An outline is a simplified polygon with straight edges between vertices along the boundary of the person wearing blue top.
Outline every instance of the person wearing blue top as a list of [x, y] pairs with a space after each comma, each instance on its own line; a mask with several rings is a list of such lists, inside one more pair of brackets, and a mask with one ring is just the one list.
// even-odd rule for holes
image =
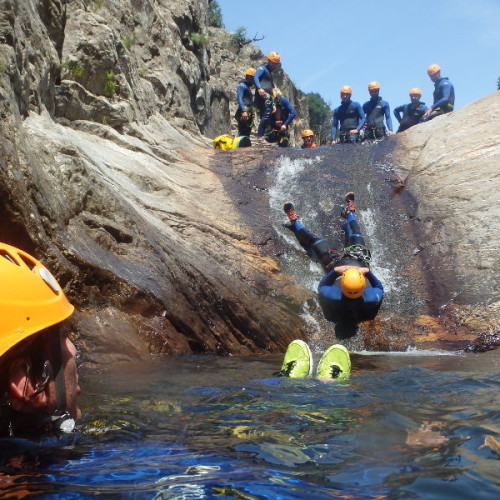
[[345, 195], [347, 206], [341, 213], [347, 220], [343, 227], [345, 234], [345, 241], [343, 250], [334, 250], [327, 241], [315, 235], [299, 222], [298, 217], [291, 202], [286, 202], [283, 208], [290, 221], [290, 228], [294, 233], [299, 242], [311, 256], [316, 257], [327, 273], [321, 280], [318, 286], [319, 301], [326, 319], [338, 323], [357, 323], [361, 321], [374, 319], [378, 312], [384, 296], [383, 285], [370, 269], [371, 254], [365, 245], [364, 238], [361, 234], [355, 213], [354, 200], [354, 193], [350, 192]]
[[447, 77], [441, 77], [441, 70], [440, 66], [436, 64], [433, 64], [428, 67], [427, 72], [430, 78], [434, 82], [433, 103], [423, 115], [423, 121], [428, 121], [439, 115], [453, 111], [455, 96], [454, 87]]
[[256, 72], [255, 68], [249, 68], [244, 72], [245, 79], [241, 80], [237, 88], [237, 94], [238, 108], [235, 114], [235, 118], [238, 125], [238, 136], [250, 136], [253, 127], [254, 115], [254, 97], [250, 89], [254, 84], [253, 78]]
[[[341, 105], [335, 109], [333, 113], [331, 133], [331, 144], [342, 143], [354, 143], [359, 141], [359, 132], [364, 123], [365, 116], [359, 103], [351, 101], [352, 89], [350, 86], [346, 85], [340, 89]], [[337, 131], [339, 133], [337, 139]]]
[[[366, 116], [363, 129], [364, 133], [364, 139], [371, 140], [382, 138], [387, 135], [392, 135], [393, 131], [389, 102], [383, 100], [379, 95], [380, 89], [380, 84], [375, 81], [369, 83], [368, 88], [371, 99], [363, 104], [363, 110]], [[384, 118], [387, 125], [387, 128], [384, 124]]]
[[421, 90], [418, 88], [412, 88], [409, 93], [411, 102], [408, 104], [400, 105], [394, 109], [394, 114], [399, 124], [398, 133], [403, 131], [421, 122], [424, 115], [427, 109], [424, 102], [420, 101], [421, 95]]
[[257, 70], [254, 76], [254, 83], [256, 88], [255, 93], [255, 105], [259, 112], [259, 117], [260, 119], [257, 132], [257, 137], [263, 137], [271, 115], [273, 110], [273, 103], [272, 92], [274, 88], [274, 83], [272, 73], [278, 66], [280, 62], [280, 55], [276, 52], [270, 52], [267, 57], [267, 63], [260, 66]]
[[279, 89], [275, 88], [273, 91], [274, 105], [274, 109], [269, 119], [270, 131], [265, 134], [265, 141], [272, 143], [278, 143], [278, 146], [283, 147], [287, 147], [290, 139], [289, 126], [296, 115], [295, 109], [287, 98], [283, 97]]

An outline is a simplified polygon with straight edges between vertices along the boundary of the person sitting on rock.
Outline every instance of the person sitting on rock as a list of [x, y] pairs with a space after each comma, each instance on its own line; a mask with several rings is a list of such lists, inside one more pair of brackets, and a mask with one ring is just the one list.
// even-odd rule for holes
[[[275, 375], [279, 377], [300, 378], [307, 378], [312, 377], [313, 371], [313, 357], [310, 349], [307, 343], [298, 338], [290, 343], [285, 354], [281, 368]], [[335, 344], [328, 348], [324, 353], [319, 361], [316, 373], [316, 378], [323, 381], [332, 381], [330, 380], [343, 381], [349, 379], [351, 371], [351, 362], [349, 352], [343, 345]]]
[[374, 318], [379, 310], [384, 294], [383, 285], [370, 270], [371, 255], [366, 246], [355, 215], [354, 198], [354, 193], [350, 192], [345, 195], [347, 206], [341, 213], [348, 220], [343, 226], [345, 233], [345, 245], [342, 251], [335, 250], [323, 239], [315, 235], [299, 222], [299, 218], [291, 202], [285, 202], [284, 209], [290, 222], [289, 228], [293, 231], [299, 242], [311, 256], [315, 256], [322, 265], [327, 274], [322, 278], [318, 286], [319, 300], [326, 319], [333, 322], [356, 323]]
[[256, 72], [255, 68], [248, 68], [244, 73], [245, 79], [241, 80], [237, 88], [237, 94], [238, 108], [235, 114], [235, 118], [238, 125], [238, 136], [250, 136], [252, 131], [255, 111], [254, 110], [254, 97], [250, 89], [254, 84], [254, 80], [253, 78]]
[[[368, 84], [368, 89], [371, 99], [363, 104], [363, 111], [365, 114], [365, 122], [363, 127], [364, 139], [367, 140], [373, 140], [382, 138], [388, 135], [392, 135], [393, 131], [392, 122], [389, 103], [379, 96], [380, 88], [380, 83], [373, 81]], [[384, 125], [384, 116], [387, 126]]]
[[287, 147], [289, 143], [290, 135], [288, 128], [296, 115], [295, 109], [287, 98], [282, 96], [281, 91], [277, 88], [273, 89], [274, 107], [269, 120], [270, 131], [266, 132], [265, 136], [265, 140], [270, 143], [276, 143], [281, 147]]
[[317, 145], [314, 141], [314, 132], [309, 129], [305, 129], [301, 131], [301, 135], [303, 142], [302, 146], [300, 147], [304, 149], [311, 148], [315, 148], [318, 146]]
[[229, 150], [244, 147], [250, 147], [252, 144], [250, 138], [246, 136], [236, 136], [228, 134], [222, 134], [213, 139], [212, 141], [214, 149]]
[[75, 359], [76, 351], [75, 346], [64, 334], [64, 322], [73, 313], [74, 307], [70, 304], [57, 281], [41, 263], [30, 255], [15, 247], [0, 242], [0, 277], [2, 285], [0, 289], [0, 433], [3, 437], [36, 436], [49, 432], [70, 432], [81, 412], [77, 405], [76, 398], [80, 391]]
[[430, 79], [434, 82], [433, 103], [423, 115], [423, 121], [428, 121], [439, 115], [453, 111], [455, 97], [454, 88], [448, 78], [441, 76], [441, 70], [440, 66], [436, 64], [433, 64], [428, 67], [427, 72]]
[[279, 53], [273, 51], [268, 54], [267, 59], [267, 63], [260, 66], [257, 70], [254, 76], [255, 92], [255, 105], [259, 112], [259, 123], [257, 132], [257, 136], [263, 138], [272, 112], [274, 103], [273, 101], [272, 94], [274, 87], [274, 83], [272, 73], [278, 66], [280, 62], [280, 57]]
[[418, 88], [412, 88], [409, 93], [411, 102], [408, 104], [400, 105], [394, 109], [394, 114], [399, 124], [398, 133], [403, 131], [421, 122], [423, 116], [427, 109], [424, 102], [420, 101], [422, 91]]
[[[352, 90], [351, 86], [345, 85], [340, 89], [341, 105], [335, 109], [333, 113], [331, 133], [331, 144], [342, 143], [354, 143], [359, 141], [359, 133], [364, 123], [365, 115], [359, 103], [351, 100]], [[337, 131], [339, 131], [339, 136], [337, 139]]]

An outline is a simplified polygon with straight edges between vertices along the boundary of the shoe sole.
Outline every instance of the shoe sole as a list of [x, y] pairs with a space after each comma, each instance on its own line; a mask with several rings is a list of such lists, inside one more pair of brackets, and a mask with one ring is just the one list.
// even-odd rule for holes
[[[308, 353], [307, 354], [309, 361], [309, 371], [307, 377], [311, 377], [312, 375], [313, 370], [312, 355], [309, 347], [307, 343], [299, 339], [296, 339], [290, 343], [288, 350], [290, 346], [295, 345], [299, 346], [304, 350]], [[292, 377], [290, 378], [294, 378], [296, 377]], [[286, 353], [285, 356], [286, 358]]]

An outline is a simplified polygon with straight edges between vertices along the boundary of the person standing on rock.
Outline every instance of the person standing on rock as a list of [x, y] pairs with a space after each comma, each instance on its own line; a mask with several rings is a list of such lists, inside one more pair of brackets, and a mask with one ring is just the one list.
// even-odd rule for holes
[[[331, 133], [331, 144], [344, 143], [353, 143], [358, 142], [360, 130], [364, 123], [365, 115], [359, 103], [351, 101], [352, 89], [350, 86], [346, 85], [340, 89], [341, 105], [335, 109], [333, 113]], [[337, 131], [339, 131], [339, 135], [337, 139]]]
[[452, 84], [447, 77], [441, 77], [441, 70], [440, 66], [436, 64], [432, 64], [427, 69], [427, 73], [433, 83], [434, 81], [433, 103], [423, 115], [423, 121], [428, 121], [439, 115], [453, 111], [455, 97], [454, 88]]
[[261, 65], [256, 71], [254, 78], [254, 83], [256, 88], [255, 93], [255, 105], [259, 112], [259, 124], [257, 132], [257, 136], [263, 138], [271, 115], [273, 111], [274, 101], [273, 102], [272, 92], [274, 88], [274, 83], [272, 73], [278, 66], [280, 62], [280, 57], [279, 53], [273, 51], [268, 54], [266, 64]]
[[75, 359], [76, 351], [75, 346], [64, 334], [63, 326], [66, 319], [73, 313], [74, 307], [70, 304], [57, 281], [41, 263], [30, 255], [15, 247], [0, 243], [0, 433], [1, 437], [38, 436], [48, 432], [70, 432], [74, 426], [74, 420], [82, 415], [75, 400], [80, 391]]
[[255, 111], [254, 108], [254, 98], [251, 91], [251, 88], [254, 84], [254, 76], [256, 72], [256, 68], [249, 68], [244, 71], [245, 79], [241, 80], [237, 88], [237, 94], [238, 108], [235, 114], [235, 118], [238, 125], [238, 136], [250, 136], [253, 127]]
[[399, 124], [398, 133], [403, 131], [421, 122], [424, 115], [427, 109], [424, 102], [420, 101], [422, 91], [418, 88], [412, 88], [409, 93], [411, 103], [398, 106], [394, 110], [394, 114]]
[[265, 141], [272, 143], [276, 143], [281, 147], [287, 147], [290, 139], [289, 126], [295, 117], [296, 113], [294, 108], [288, 99], [282, 95], [279, 89], [275, 88], [272, 94], [274, 101], [274, 106], [269, 121], [270, 131], [265, 134]]
[[[366, 116], [365, 123], [363, 128], [365, 140], [373, 140], [382, 138], [388, 135], [392, 135], [393, 131], [392, 122], [389, 103], [379, 96], [380, 88], [380, 83], [373, 81], [368, 84], [368, 89], [371, 99], [363, 104], [363, 110]], [[384, 118], [387, 125], [387, 128], [384, 124]]]
[[309, 255], [316, 257], [326, 271], [326, 275], [322, 278], [318, 286], [319, 301], [326, 319], [338, 323], [357, 323], [361, 321], [374, 319], [378, 312], [384, 296], [384, 291], [382, 283], [370, 270], [371, 255], [366, 246], [355, 215], [354, 198], [354, 193], [350, 192], [345, 195], [346, 207], [342, 210], [342, 214], [347, 220], [343, 227], [345, 234], [344, 250], [333, 250], [328, 242], [314, 234], [299, 222], [299, 218], [291, 202], [286, 202], [283, 208], [290, 222], [289, 227]]

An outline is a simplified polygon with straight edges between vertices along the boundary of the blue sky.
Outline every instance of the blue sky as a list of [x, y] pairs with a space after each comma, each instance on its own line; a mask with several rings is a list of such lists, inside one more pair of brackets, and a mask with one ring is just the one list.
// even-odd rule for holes
[[318, 92], [333, 108], [339, 104], [339, 88], [345, 84], [353, 86], [353, 100], [362, 103], [369, 99], [367, 84], [376, 79], [381, 85], [380, 95], [390, 103], [391, 110], [398, 105], [409, 102], [408, 91], [413, 87], [420, 87], [423, 92], [422, 100], [428, 105], [432, 103], [433, 85], [426, 73], [427, 66], [436, 62], [442, 69], [442, 76], [448, 76], [455, 87], [456, 98], [455, 107], [460, 107], [495, 91], [500, 73], [500, 0], [381, 0], [377, 1], [357, 0], [341, 1], [333, 0], [298, 1], [234, 0], [218, 0], [226, 29], [233, 32], [239, 27], [245, 27], [249, 36], [264, 35], [265, 39], [257, 43], [264, 53], [274, 50], [280, 53], [283, 69], [303, 92]]

